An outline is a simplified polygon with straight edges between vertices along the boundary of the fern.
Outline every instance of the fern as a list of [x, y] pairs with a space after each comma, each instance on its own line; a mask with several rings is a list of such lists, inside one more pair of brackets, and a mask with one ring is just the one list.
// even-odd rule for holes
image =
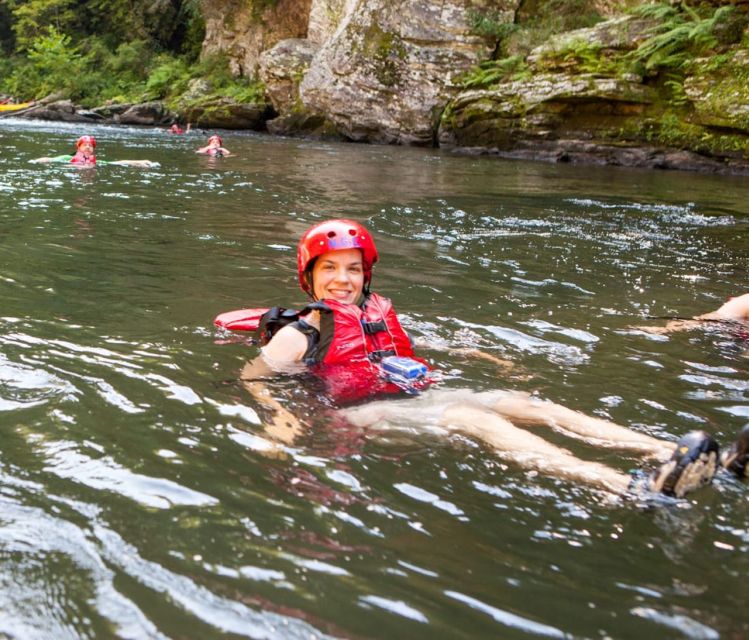
[[657, 4], [643, 6], [636, 13], [641, 16], [657, 20], [661, 23], [652, 29], [653, 34], [643, 42], [629, 57], [642, 64], [648, 72], [661, 68], [679, 69], [694, 55], [704, 52], [716, 46], [718, 42], [714, 34], [716, 27], [730, 18], [735, 9], [731, 6], [720, 7], [709, 17], [703, 18], [692, 8], [682, 5], [683, 12], [669, 6]]
[[668, 4], [658, 3], [652, 3], [639, 6], [632, 10], [632, 14], [639, 17], [655, 20], [661, 22], [665, 22], [673, 18], [679, 14], [678, 10]]
[[468, 89], [481, 88], [487, 88], [522, 74], [526, 67], [522, 56], [512, 56], [499, 60], [484, 61], [476, 68], [464, 76], [461, 83], [463, 87]]

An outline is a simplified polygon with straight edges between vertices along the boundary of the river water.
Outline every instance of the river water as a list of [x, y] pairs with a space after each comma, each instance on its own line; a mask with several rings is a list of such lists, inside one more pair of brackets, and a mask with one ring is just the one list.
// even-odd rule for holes
[[[257, 348], [212, 326], [214, 315], [234, 308], [304, 303], [295, 278], [295, 244], [302, 230], [320, 219], [345, 216], [364, 221], [375, 234], [381, 256], [374, 280], [377, 291], [393, 299], [410, 333], [433, 344], [477, 348], [515, 363], [509, 375], [493, 363], [434, 348], [422, 353], [445, 373], [444, 387], [519, 389], [672, 441], [692, 429], [706, 429], [724, 444], [749, 418], [746, 338], [717, 326], [660, 337], [633, 330], [632, 325], [664, 323], [647, 317], [703, 313], [747, 289], [749, 188], [746, 178], [512, 162], [415, 149], [322, 143], [227, 132], [223, 143], [238, 156], [214, 160], [193, 154], [206, 135], [171, 136], [156, 129], [93, 127], [100, 159], [155, 159], [154, 169], [28, 164], [31, 158], [68, 152], [81, 130], [75, 125], [2, 120], [0, 124], [0, 432], [0, 636], [12, 638], [606, 638], [740, 638], [749, 635], [746, 577], [749, 573], [749, 486], [725, 475], [687, 499], [648, 506], [626, 501], [612, 503], [591, 488], [521, 470], [471, 438], [407, 428], [371, 433], [342, 427], [291, 378], [270, 384], [279, 401], [312, 425], [294, 444], [274, 448], [265, 429], [270, 414], [233, 380]], [[533, 430], [580, 455], [627, 471], [639, 467], [637, 456], [589, 448], [538, 427]]]

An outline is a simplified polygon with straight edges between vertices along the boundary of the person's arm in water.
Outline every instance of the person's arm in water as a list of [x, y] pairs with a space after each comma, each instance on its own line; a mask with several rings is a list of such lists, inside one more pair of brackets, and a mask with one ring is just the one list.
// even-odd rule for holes
[[453, 347], [446, 344], [431, 342], [423, 338], [418, 337], [412, 340], [413, 348], [429, 349], [446, 352], [450, 354], [473, 358], [488, 361], [498, 366], [504, 370], [509, 371], [514, 368], [514, 363], [508, 360], [503, 359], [476, 348], [470, 347]]
[[[96, 165], [112, 165], [145, 167], [146, 168], [159, 166], [159, 163], [147, 160], [125, 160], [113, 161], [97, 160]], [[43, 157], [30, 160], [31, 163], [71, 163], [73, 156], [71, 155], [59, 155], [61, 156], [49, 157]]]
[[148, 168], [160, 166], [158, 162], [147, 160], [119, 160], [117, 161], [98, 161], [104, 164], [116, 165], [125, 166], [131, 166]]
[[34, 163], [70, 163], [73, 157], [72, 155], [58, 155], [60, 156], [48, 157], [42, 157], [30, 160], [29, 162]]
[[730, 299], [720, 307], [714, 311], [689, 318], [669, 320], [665, 326], [657, 327], [638, 326], [633, 328], [654, 334], [663, 334], [696, 328], [712, 322], [749, 322], [749, 293], [730, 298]]
[[271, 425], [266, 425], [266, 430], [274, 439], [289, 444], [304, 431], [302, 423], [275, 398], [274, 399], [268, 386], [261, 380], [271, 378], [280, 372], [286, 372], [298, 368], [307, 348], [307, 339], [303, 334], [292, 327], [288, 326], [279, 330], [270, 342], [262, 348], [261, 355], [246, 364], [241, 371], [242, 384], [258, 402], [272, 411]]

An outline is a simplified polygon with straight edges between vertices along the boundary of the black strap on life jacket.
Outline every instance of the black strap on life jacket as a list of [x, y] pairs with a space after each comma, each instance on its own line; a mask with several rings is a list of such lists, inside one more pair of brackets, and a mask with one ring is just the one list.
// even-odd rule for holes
[[289, 309], [277, 306], [270, 309], [261, 316], [258, 327], [255, 331], [255, 337], [261, 345], [266, 345], [280, 329], [286, 326], [297, 322], [306, 315], [313, 310], [321, 310], [328, 309], [322, 303], [316, 302], [306, 306], [300, 310]]
[[362, 322], [362, 328], [365, 334], [370, 336], [379, 333], [387, 331], [387, 326], [384, 320], [374, 322]]
[[[309, 364], [322, 361], [332, 343], [334, 336], [334, 318], [329, 307], [323, 301], [316, 301], [299, 310], [295, 310], [277, 306], [270, 309], [262, 315], [255, 333], [255, 337], [261, 346], [267, 344], [280, 329], [286, 326], [291, 325], [306, 336], [308, 341], [308, 348], [303, 359]], [[389, 331], [384, 320], [372, 322], [362, 322], [362, 329], [365, 334], [370, 336]], [[304, 316], [316, 309], [321, 312], [321, 326], [319, 331], [304, 321]], [[389, 355], [396, 355], [393, 350], [379, 350], [369, 354], [369, 360], [376, 362]], [[366, 304], [368, 297], [364, 299], [362, 307]]]
[[[317, 335], [308, 334], [309, 347], [306, 356], [306, 362], [322, 362], [329, 350], [334, 338], [335, 322], [333, 312], [321, 301], [317, 308], [321, 311], [320, 318], [320, 329]], [[379, 321], [370, 322], [362, 321], [361, 326], [365, 335], [372, 336], [389, 331], [384, 319]], [[368, 359], [372, 362], [379, 362], [384, 356], [395, 355], [395, 351], [382, 349], [368, 353]], [[369, 299], [368, 294], [362, 302], [361, 307], [363, 310]]]

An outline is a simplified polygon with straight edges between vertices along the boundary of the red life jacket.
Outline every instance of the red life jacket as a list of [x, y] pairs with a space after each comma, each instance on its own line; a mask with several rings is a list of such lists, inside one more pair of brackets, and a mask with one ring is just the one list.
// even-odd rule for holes
[[[289, 324], [297, 323], [313, 310], [320, 311], [320, 323], [319, 340], [314, 335], [314, 344], [310, 345], [307, 359], [309, 364], [316, 362], [328, 364], [348, 363], [380, 359], [387, 355], [393, 355], [413, 357], [414, 353], [408, 336], [401, 326], [390, 300], [371, 292], [361, 307], [332, 300], [317, 301], [297, 312], [278, 307], [270, 309], [244, 309], [222, 313], [215, 318], [214, 324], [225, 329], [244, 331], [256, 331], [261, 344], [267, 343], [278, 329]], [[308, 336], [317, 331], [305, 324], [295, 327]]]
[[[305, 359], [315, 374], [325, 382], [326, 395], [341, 405], [372, 399], [377, 396], [419, 392], [430, 384], [431, 380], [427, 377], [405, 387], [391, 382], [383, 373], [378, 363], [384, 357], [394, 355], [415, 358], [410, 339], [402, 327], [393, 309], [391, 301], [376, 294], [370, 294], [363, 305], [345, 304], [332, 300], [325, 300], [319, 305], [320, 315], [319, 342], [311, 344]], [[309, 334], [299, 326], [303, 333]]]
[[391, 301], [372, 292], [361, 307], [353, 304], [346, 304], [333, 300], [324, 300], [318, 308], [320, 312], [320, 337], [313, 361], [324, 364], [346, 364], [377, 361], [388, 355], [393, 355], [413, 357], [414, 353], [409, 337], [403, 329], [393, 309]]
[[[229, 329], [256, 330], [262, 343], [267, 343], [278, 329], [289, 324], [307, 336], [309, 346], [304, 358], [314, 374], [324, 381], [326, 394], [338, 404], [348, 404], [381, 395], [414, 393], [427, 387], [432, 381], [427, 377], [406, 388], [390, 381], [383, 374], [377, 362], [386, 356], [393, 355], [415, 358], [410, 339], [402, 327], [389, 299], [370, 292], [362, 307], [333, 300], [318, 301], [295, 313], [278, 307], [269, 310], [249, 309], [221, 314], [214, 320], [215, 324]], [[320, 331], [312, 327], [302, 319], [313, 310], [320, 311]]]
[[79, 151], [77, 151], [70, 161], [72, 164], [96, 165], [96, 159], [95, 155], [86, 155]]

